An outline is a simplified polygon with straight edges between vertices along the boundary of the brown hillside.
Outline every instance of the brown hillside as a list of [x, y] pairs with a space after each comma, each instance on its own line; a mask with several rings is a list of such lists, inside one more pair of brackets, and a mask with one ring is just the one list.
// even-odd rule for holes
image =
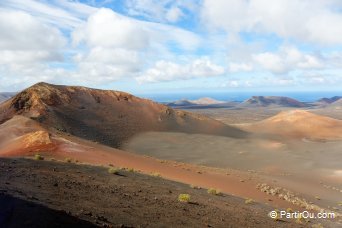
[[340, 120], [314, 114], [306, 111], [300, 110], [292, 110], [290, 111], [284, 111], [274, 116], [267, 119], [254, 124], [246, 125], [245, 129], [255, 132], [264, 133], [268, 133], [274, 135], [280, 135], [285, 137], [294, 138], [303, 138], [317, 140], [337, 140], [342, 139], [342, 121]]
[[114, 147], [118, 147], [126, 140], [132, 136], [141, 132], [152, 131], [174, 131], [178, 132], [212, 134], [234, 137], [243, 137], [247, 134], [242, 131], [206, 117], [189, 113], [182, 111], [176, 111], [166, 106], [144, 99], [139, 98], [127, 93], [115, 91], [93, 89], [82, 87], [53, 85], [45, 83], [39, 83], [21, 92], [11, 99], [0, 105], [0, 124], [12, 118], [16, 115], [20, 115], [35, 120], [51, 132], [62, 132], [98, 142]]

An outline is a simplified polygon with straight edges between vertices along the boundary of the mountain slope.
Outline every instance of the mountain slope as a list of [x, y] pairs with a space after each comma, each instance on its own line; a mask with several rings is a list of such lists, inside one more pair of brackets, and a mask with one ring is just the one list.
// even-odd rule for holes
[[225, 101], [221, 101], [213, 99], [213, 98], [208, 97], [204, 97], [196, 100], [191, 100], [183, 99], [168, 103], [168, 105], [173, 106], [179, 106], [196, 105], [211, 105], [227, 103]]
[[16, 93], [6, 92], [2, 92], [4, 93], [0, 93], [0, 103], [14, 96], [15, 94]]
[[225, 101], [221, 101], [213, 99], [213, 98], [208, 97], [204, 97], [196, 100], [191, 100], [191, 104], [192, 103], [200, 105], [205, 105], [220, 104], [225, 103]]
[[221, 101], [213, 99], [209, 97], [205, 97], [195, 100], [188, 100], [184, 99], [175, 101], [173, 102], [167, 103], [168, 106], [173, 107], [179, 109], [200, 109], [219, 108], [230, 108], [235, 107], [238, 103], [230, 101]]
[[342, 107], [342, 98], [339, 99], [335, 101], [330, 104], [332, 107]]
[[274, 96], [254, 96], [241, 103], [241, 106], [248, 107], [262, 107], [273, 106], [292, 107], [303, 107], [307, 106], [305, 104], [294, 99], [288, 97]]
[[192, 133], [198, 133], [220, 135], [234, 137], [244, 137], [247, 133], [232, 127], [230, 127], [218, 121], [202, 116], [180, 111], [176, 111], [166, 106], [144, 99], [139, 98], [127, 93], [115, 91], [93, 89], [82, 87], [53, 85], [45, 83], [39, 83], [21, 92], [11, 99], [5, 102], [0, 105], [0, 124], [18, 115], [30, 118], [38, 122], [52, 133], [63, 133], [94, 141], [114, 147], [118, 147], [124, 142], [134, 135], [142, 132], [151, 131], [170, 131]]
[[330, 104], [335, 102], [341, 99], [342, 99], [342, 96], [333, 96], [335, 97], [327, 98], [322, 98], [318, 100], [318, 102], [323, 103]]
[[252, 124], [244, 126], [244, 129], [254, 132], [263, 133], [274, 135], [279, 135], [286, 138], [293, 138], [302, 139], [304, 138], [314, 140], [342, 140], [342, 121], [328, 117], [323, 116], [314, 114], [306, 111], [300, 110], [292, 110], [290, 111], [284, 111], [274, 116], [264, 120], [257, 123]]

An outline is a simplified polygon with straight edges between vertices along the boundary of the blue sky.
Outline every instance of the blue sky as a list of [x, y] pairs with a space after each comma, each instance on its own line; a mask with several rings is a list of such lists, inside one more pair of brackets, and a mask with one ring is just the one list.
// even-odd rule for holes
[[276, 0], [272, 1], [262, 0], [124, 0], [85, 0], [79, 1], [57, 0], [1, 0], [0, 5], [0, 91], [17, 91], [40, 81], [59, 84], [78, 85], [107, 89], [121, 90], [137, 94], [150, 93], [193, 92], [266, 91], [282, 91], [286, 92], [305, 91], [342, 91], [342, 3], [338, 0]]

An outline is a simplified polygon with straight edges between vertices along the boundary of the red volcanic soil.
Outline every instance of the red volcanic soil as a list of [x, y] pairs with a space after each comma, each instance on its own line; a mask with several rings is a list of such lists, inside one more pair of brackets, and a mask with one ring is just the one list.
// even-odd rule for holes
[[[0, 227], [121, 227], [303, 227], [292, 219], [273, 220], [266, 215], [274, 208], [257, 203], [245, 204], [243, 199], [226, 195], [210, 195], [203, 189], [194, 189], [186, 185], [143, 174], [121, 170], [116, 174], [109, 174], [107, 168], [63, 162], [41, 161], [35, 161], [27, 159], [8, 159], [0, 158], [0, 172], [4, 175], [0, 175]], [[190, 194], [190, 202], [186, 203], [177, 201], [179, 194]]]
[[289, 111], [284, 111], [274, 116], [259, 122], [251, 124], [247, 124], [241, 125], [241, 128], [250, 131], [257, 133], [261, 133], [281, 136], [285, 138], [299, 139], [318, 140], [342, 140], [342, 121], [328, 117], [315, 114], [302, 110], [291, 110]]
[[[47, 158], [107, 166], [111, 164], [115, 166], [133, 168], [146, 174], [157, 173], [168, 179], [203, 187], [219, 189], [223, 192], [246, 198], [251, 198], [260, 202], [267, 202], [277, 207], [287, 208], [294, 206], [274, 196], [269, 196], [256, 189], [259, 179], [252, 174], [230, 170], [221, 170], [199, 166], [159, 160], [130, 153], [120, 150], [120, 146], [133, 136], [141, 132], [154, 131], [161, 131], [209, 134], [239, 138], [249, 137], [246, 132], [203, 116], [181, 111], [176, 111], [166, 106], [122, 92], [98, 90], [81, 87], [56, 86], [44, 83], [39, 83], [23, 91], [11, 99], [0, 105], [0, 157], [18, 157], [31, 156], [38, 153]], [[144, 207], [144, 204], [140, 202], [139, 207]], [[64, 186], [61, 190], [65, 192]]]
[[49, 151], [53, 150], [56, 146], [50, 138], [50, 134], [37, 122], [29, 118], [22, 116], [14, 116], [13, 118], [4, 123], [0, 125], [0, 156], [2, 155], [9, 154], [19, 156], [28, 152], [35, 151], [37, 152], [42, 151]]
[[140, 132], [153, 131], [167, 131], [210, 134], [234, 137], [245, 137], [247, 133], [235, 128], [226, 125], [218, 121], [202, 116], [182, 111], [174, 110], [166, 106], [122, 92], [115, 91], [91, 89], [83, 87], [65, 86], [60, 86], [43, 83], [39, 83], [25, 90], [6, 102], [0, 105], [0, 124], [17, 115], [28, 117], [38, 122], [47, 129], [50, 133], [58, 131], [66, 133], [114, 147], [118, 147], [129, 138]]
[[250, 198], [257, 201], [265, 203], [269, 203], [276, 207], [281, 208], [294, 207], [293, 205], [282, 200], [276, 197], [267, 195], [256, 189], [257, 184], [261, 182], [256, 176], [250, 173], [232, 170], [220, 169], [206, 167], [170, 161], [160, 160], [145, 156], [135, 154], [91, 142], [72, 136], [59, 135], [51, 137], [51, 141], [54, 146], [51, 150], [35, 147], [34, 150], [24, 150], [19, 145], [17, 150], [8, 151], [0, 150], [0, 156], [5, 157], [15, 157], [32, 156], [38, 153], [47, 158], [51, 158], [64, 161], [68, 160], [73, 162], [107, 166], [112, 165], [118, 167], [133, 168], [147, 174], [156, 174], [160, 175], [164, 178], [176, 181], [206, 188], [213, 188], [218, 189], [222, 192], [245, 198]]
[[246, 137], [245, 132], [206, 117], [181, 111], [176, 111], [166, 106], [147, 100], [138, 98], [124, 92], [98, 90], [81, 87], [58, 86], [40, 83], [25, 90], [6, 102], [0, 105], [0, 157], [13, 157], [30, 156], [39, 153], [49, 157], [63, 160], [67, 158], [91, 164], [105, 165], [112, 164], [124, 167], [130, 167], [141, 170], [146, 173], [156, 172], [169, 179], [175, 180], [205, 187], [214, 187], [230, 193], [265, 201], [265, 196], [254, 188], [256, 184], [243, 184], [237, 177], [233, 178], [224, 173], [217, 173], [194, 166], [164, 163], [154, 159], [136, 155], [113, 148], [118, 146], [137, 133], [147, 131], [177, 131], [191, 133], [202, 133], [235, 137]]

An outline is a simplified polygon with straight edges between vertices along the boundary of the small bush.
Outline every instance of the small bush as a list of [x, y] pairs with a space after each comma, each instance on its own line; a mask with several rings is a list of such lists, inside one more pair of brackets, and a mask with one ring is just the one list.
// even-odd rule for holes
[[178, 199], [179, 202], [183, 202], [187, 203], [190, 202], [190, 198], [191, 198], [189, 194], [179, 194]]
[[220, 191], [216, 189], [212, 188], [210, 188], [206, 191], [210, 194], [215, 195], [219, 195], [220, 193]]
[[285, 210], [289, 213], [292, 213], [293, 212], [292, 208], [287, 208], [287, 210]]
[[151, 176], [157, 177], [161, 177], [160, 173], [156, 172], [152, 173], [151, 172]]
[[302, 224], [306, 223], [306, 221], [303, 217], [299, 216], [300, 217], [296, 218], [295, 222], [298, 224]]
[[128, 168], [128, 171], [130, 172], [134, 172], [136, 171], [132, 168]]
[[108, 169], [108, 173], [113, 174], [118, 174], [119, 173], [119, 169], [111, 167], [111, 168]]
[[276, 212], [276, 216], [274, 217], [270, 217], [273, 218], [275, 221], [279, 221], [280, 219], [280, 211], [277, 209], [273, 210]]
[[71, 163], [72, 161], [72, 159], [70, 158], [65, 158], [65, 162]]
[[44, 160], [44, 157], [39, 154], [35, 154], [34, 159], [37, 160]]
[[254, 200], [252, 199], [246, 199], [245, 202], [245, 204], [253, 204], [254, 202]]
[[196, 189], [201, 189], [201, 187], [194, 185], [190, 185], [191, 188]]

